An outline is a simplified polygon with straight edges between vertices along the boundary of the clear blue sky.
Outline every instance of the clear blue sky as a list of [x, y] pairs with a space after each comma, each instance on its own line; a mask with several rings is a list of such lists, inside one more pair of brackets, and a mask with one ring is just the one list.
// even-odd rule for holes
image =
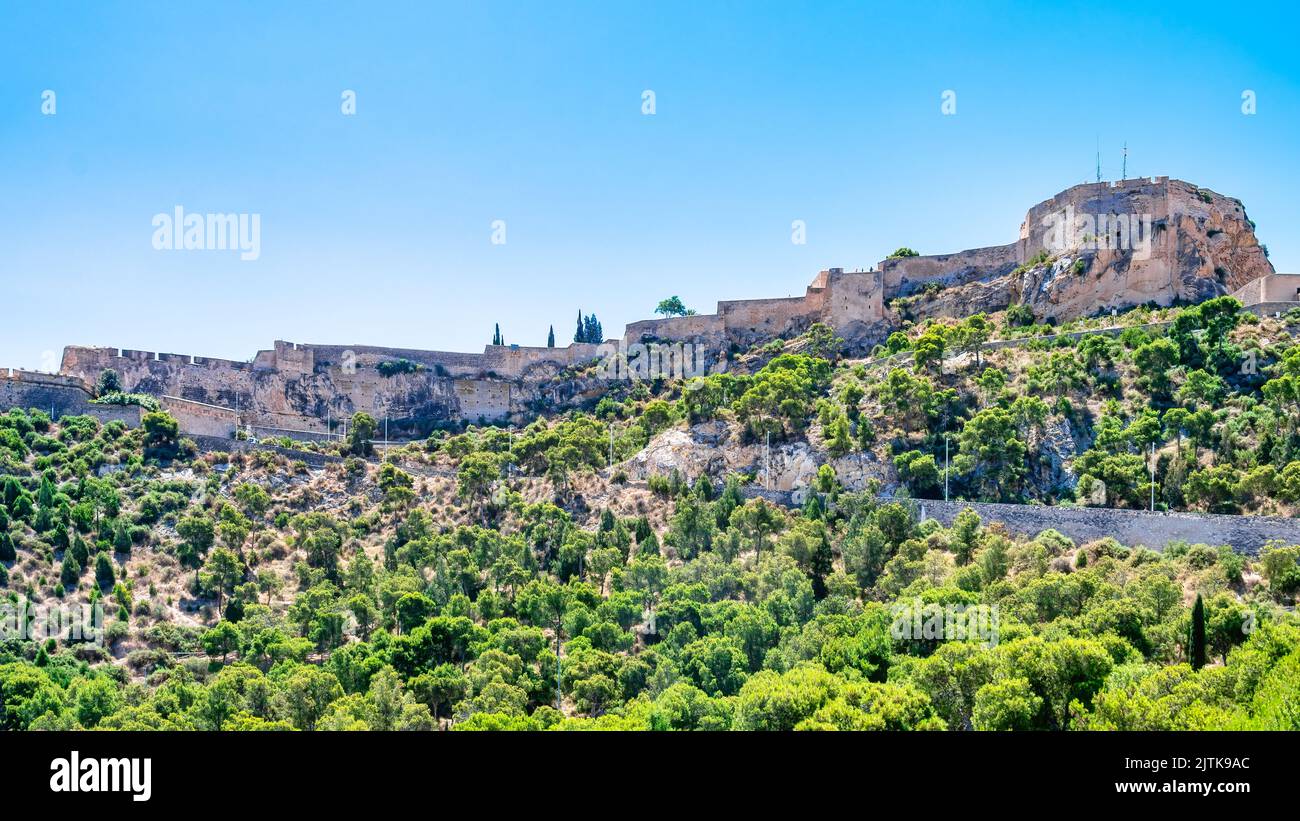
[[[508, 342], [544, 345], [548, 324], [567, 343], [578, 308], [596, 312], [611, 336], [671, 293], [704, 312], [719, 299], [796, 295], [822, 267], [868, 267], [902, 244], [932, 254], [1012, 241], [1027, 207], [1094, 174], [1095, 140], [1101, 138], [1104, 177], [1118, 178], [1121, 143], [1129, 142], [1129, 176], [1170, 174], [1243, 199], [1279, 271], [1299, 271], [1300, 69], [1293, 11], [1194, 3], [961, 4], [729, 3], [699, 3], [49, 3], [0, 5], [0, 294], [0, 366], [41, 367], [43, 354], [69, 344], [92, 344], [246, 359], [275, 339], [479, 351], [498, 321]], [[242, 263], [234, 252], [156, 252], [151, 219], [178, 204], [189, 211], [261, 214], [261, 259]], [[807, 245], [790, 243], [792, 220], [807, 222]], [[506, 220], [507, 244], [491, 244], [491, 221]], [[941, 115], [941, 93], [957, 92], [957, 115]], [[1257, 115], [1240, 113], [1245, 88], [1257, 92]], [[345, 88], [357, 93], [356, 116], [339, 111]], [[657, 114], [640, 113], [644, 89], [656, 92]], [[45, 89], [56, 91], [56, 115], [40, 112]]]

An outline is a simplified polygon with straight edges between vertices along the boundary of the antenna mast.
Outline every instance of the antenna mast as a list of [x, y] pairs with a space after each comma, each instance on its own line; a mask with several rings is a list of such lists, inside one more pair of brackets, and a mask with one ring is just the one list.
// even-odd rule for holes
[[1097, 138], [1096, 161], [1096, 182], [1101, 182], [1101, 166], [1100, 161], [1099, 136]]
[[1126, 180], [1127, 158], [1127, 142], [1125, 141], [1123, 149], [1122, 176], [1122, 181]]

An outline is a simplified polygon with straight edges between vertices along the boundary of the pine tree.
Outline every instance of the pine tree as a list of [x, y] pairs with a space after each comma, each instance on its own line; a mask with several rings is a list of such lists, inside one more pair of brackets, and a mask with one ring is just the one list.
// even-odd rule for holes
[[101, 552], [95, 557], [95, 569], [96, 581], [102, 588], [106, 588], [112, 585], [116, 578], [113, 565], [107, 553]]
[[1206, 664], [1206, 635], [1204, 606], [1202, 598], [1199, 593], [1192, 610], [1192, 614], [1188, 654], [1189, 660], [1194, 670], [1200, 670]]
[[553, 325], [549, 327], [547, 343], [547, 348], [555, 348], [555, 337]]
[[82, 568], [69, 551], [65, 553], [62, 563], [60, 577], [62, 584], [69, 586], [75, 585], [81, 576]]

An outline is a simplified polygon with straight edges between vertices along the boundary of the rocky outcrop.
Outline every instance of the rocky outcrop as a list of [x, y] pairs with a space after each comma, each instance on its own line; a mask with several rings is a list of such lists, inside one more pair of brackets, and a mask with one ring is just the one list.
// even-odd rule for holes
[[619, 467], [633, 480], [644, 480], [652, 475], [669, 476], [676, 470], [688, 483], [705, 474], [715, 481], [722, 481], [729, 473], [742, 473], [752, 475], [756, 486], [790, 494], [797, 504], [804, 501], [820, 467], [830, 463], [842, 485], [849, 490], [864, 490], [874, 481], [886, 486], [895, 479], [892, 467], [869, 452], [849, 454], [832, 460], [828, 454], [803, 441], [772, 444], [770, 451], [770, 474], [766, 449], [762, 444], [743, 444], [740, 429], [720, 421], [713, 421], [687, 428], [672, 428], [657, 435], [639, 452]]
[[989, 267], [981, 277], [968, 273], [958, 280], [936, 276], [935, 287], [919, 289], [898, 308], [909, 318], [959, 317], [1000, 310], [1018, 302], [1030, 306], [1039, 319], [1067, 320], [1147, 303], [1170, 305], [1176, 301], [1197, 302], [1229, 293], [1275, 272], [1240, 201], [1179, 180], [1076, 186], [1030, 210], [1022, 234], [1024, 264], [1007, 272], [1005, 265]]

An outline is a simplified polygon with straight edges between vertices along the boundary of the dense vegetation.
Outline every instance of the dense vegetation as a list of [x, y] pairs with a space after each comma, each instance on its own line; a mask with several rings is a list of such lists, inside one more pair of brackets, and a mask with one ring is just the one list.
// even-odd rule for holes
[[[0, 643], [0, 725], [7, 729], [1081, 729], [1300, 728], [1300, 623], [1291, 609], [1300, 587], [1300, 547], [1277, 544], [1250, 560], [1223, 546], [1175, 544], [1162, 553], [1105, 540], [1078, 546], [1054, 530], [1021, 539], [967, 511], [947, 529], [872, 491], [941, 495], [945, 435], [953, 451], [949, 488], [964, 497], [1144, 505], [1154, 446], [1159, 504], [1215, 510], [1288, 512], [1300, 496], [1300, 354], [1285, 322], [1259, 321], [1218, 300], [1159, 316], [1134, 311], [1127, 330], [987, 351], [986, 340], [1033, 331], [988, 316], [908, 328], [887, 343], [888, 360], [843, 361], [827, 328], [734, 357], [732, 370], [690, 383], [636, 383], [613, 390], [590, 411], [554, 415], [513, 430], [471, 426], [373, 458], [374, 420], [359, 414], [322, 468], [266, 451], [198, 454], [165, 413], [149, 412], [140, 428], [15, 409], [0, 418], [0, 587], [11, 607], [39, 617], [61, 606], [96, 603], [105, 611], [103, 644], [64, 636], [9, 636]], [[808, 442], [824, 459], [800, 508], [784, 509], [754, 494], [750, 472], [716, 476], [653, 475], [638, 483], [620, 465], [665, 429], [724, 424], [741, 443]], [[831, 463], [869, 450], [889, 472], [865, 489], [845, 489]], [[1050, 431], [1065, 426], [1077, 444], [1073, 487], [1044, 457]], [[961, 634], [962, 615], [980, 616], [979, 629]]]

